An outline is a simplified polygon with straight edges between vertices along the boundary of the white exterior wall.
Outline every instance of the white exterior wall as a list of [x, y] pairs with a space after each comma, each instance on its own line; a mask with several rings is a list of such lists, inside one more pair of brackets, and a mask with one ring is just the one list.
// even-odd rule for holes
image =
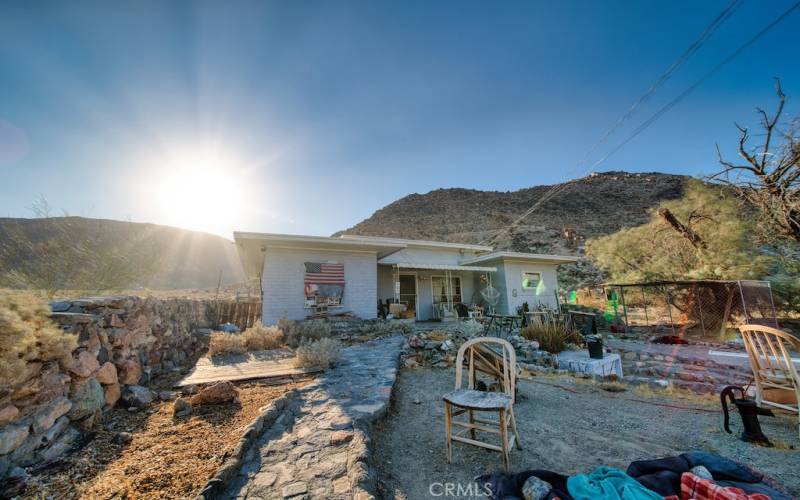
[[[558, 266], [554, 264], [532, 263], [521, 261], [504, 260], [498, 266], [499, 270], [502, 266], [505, 285], [504, 295], [501, 300], [505, 299], [505, 314], [515, 314], [517, 307], [521, 307], [524, 302], [528, 302], [530, 308], [533, 309], [541, 305], [551, 308], [556, 308], [558, 303], [555, 294], [558, 286], [556, 270]], [[539, 272], [544, 283], [543, 289], [537, 294], [537, 290], [522, 290], [522, 272]]]
[[294, 249], [269, 247], [266, 253], [262, 277], [263, 313], [263, 324], [275, 324], [285, 312], [291, 320], [304, 319], [311, 311], [304, 307], [304, 290], [305, 262], [336, 262], [344, 264], [345, 286], [341, 310], [350, 312], [359, 317], [366, 319], [376, 318], [377, 312], [377, 257], [375, 252], [352, 252]]

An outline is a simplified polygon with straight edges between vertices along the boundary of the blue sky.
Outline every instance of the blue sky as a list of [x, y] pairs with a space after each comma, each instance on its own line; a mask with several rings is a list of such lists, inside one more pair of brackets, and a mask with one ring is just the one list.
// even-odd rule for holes
[[[468, 2], [323, 2], [21, 2], [0, 3], [0, 216], [31, 216], [30, 205], [40, 195], [70, 214], [176, 225], [228, 235], [234, 230], [327, 234], [352, 225], [397, 198], [446, 186], [507, 191], [574, 178], [576, 164], [593, 144], [729, 2], [582, 1]], [[799, 11], [794, 13], [597, 170], [659, 171], [692, 174], [711, 173], [716, 167], [715, 142], [733, 155], [737, 136], [733, 121], [756, 126], [755, 107], [774, 108], [773, 76], [780, 76], [789, 99], [788, 116], [800, 112]], [[788, 1], [746, 1], [685, 66], [605, 146], [610, 147], [792, 4]], [[192, 181], [195, 161], [214, 171]]]

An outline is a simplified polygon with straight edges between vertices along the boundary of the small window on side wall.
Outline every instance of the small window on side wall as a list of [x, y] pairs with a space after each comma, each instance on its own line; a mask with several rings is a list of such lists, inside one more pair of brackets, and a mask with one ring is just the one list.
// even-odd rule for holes
[[541, 279], [541, 274], [538, 272], [528, 272], [526, 271], [522, 273], [522, 290], [535, 290], [538, 286]]

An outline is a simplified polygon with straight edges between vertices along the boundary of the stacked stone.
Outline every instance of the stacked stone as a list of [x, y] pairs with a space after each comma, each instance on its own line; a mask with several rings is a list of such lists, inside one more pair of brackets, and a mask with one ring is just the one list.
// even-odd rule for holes
[[127, 296], [91, 298], [51, 303], [53, 320], [66, 332], [78, 335], [78, 347], [73, 353], [71, 366], [64, 371], [57, 362], [28, 362], [26, 380], [12, 387], [0, 387], [0, 478], [18, 476], [25, 473], [19, 468], [53, 461], [75, 446], [83, 433], [97, 425], [104, 411], [123, 401], [128, 406], [137, 406], [153, 398], [150, 391], [144, 387], [153, 376], [187, 368], [206, 350], [211, 303], [203, 301], [146, 299]]
[[622, 351], [621, 355], [626, 378], [633, 382], [647, 383], [664, 387], [672, 386], [700, 393], [716, 393], [724, 386], [731, 385], [746, 386], [752, 378], [752, 374], [746, 366], [740, 366], [721, 364], [709, 359], [696, 359], [675, 355], [630, 351]]
[[[453, 325], [426, 331], [420, 331], [409, 336], [401, 352], [402, 365], [406, 368], [415, 368], [419, 366], [429, 366], [437, 368], [447, 368], [454, 365], [457, 352], [461, 345], [472, 337], [458, 329], [458, 322]], [[517, 335], [511, 335], [506, 339], [512, 344], [520, 361], [527, 361], [533, 363], [552, 363], [553, 356], [548, 353], [539, 350], [539, 344], [533, 341], [529, 341]]]

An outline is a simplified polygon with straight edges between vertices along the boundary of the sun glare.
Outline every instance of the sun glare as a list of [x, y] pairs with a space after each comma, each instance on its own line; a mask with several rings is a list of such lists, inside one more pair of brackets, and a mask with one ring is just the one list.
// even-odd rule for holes
[[162, 169], [157, 193], [160, 212], [168, 224], [184, 228], [214, 233], [230, 237], [231, 230], [242, 211], [245, 186], [239, 166], [229, 159], [214, 155], [190, 155], [179, 159]]

